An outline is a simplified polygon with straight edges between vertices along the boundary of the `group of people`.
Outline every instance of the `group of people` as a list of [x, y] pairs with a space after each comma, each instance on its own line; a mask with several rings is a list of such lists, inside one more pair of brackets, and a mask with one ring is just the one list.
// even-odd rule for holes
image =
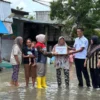
[[45, 43], [45, 35], [41, 34], [37, 36], [36, 37], [37, 41], [36, 45], [35, 42], [32, 42], [31, 39], [27, 39], [26, 42], [25, 46], [22, 47], [23, 42], [23, 38], [21, 37], [17, 37], [14, 42], [14, 46], [13, 44], [10, 60], [10, 64], [11, 63], [13, 67], [13, 71], [12, 76], [11, 85], [18, 86], [19, 84], [18, 85], [18, 80], [19, 66], [21, 65], [21, 61], [24, 66], [25, 73], [26, 87], [28, 87], [29, 81], [30, 76], [32, 79], [32, 83], [34, 87], [36, 79], [37, 77], [37, 88], [44, 88], [42, 87], [46, 88], [47, 87], [46, 82], [46, 76], [45, 78], [46, 72], [46, 57], [44, 53], [46, 51], [46, 47], [44, 43]]
[[[75, 39], [74, 47], [76, 51], [74, 59], [76, 68], [76, 72], [79, 83], [78, 85], [79, 87], [83, 87], [83, 83], [82, 74], [82, 72], [85, 78], [87, 87], [90, 87], [91, 86], [90, 82], [90, 78], [91, 76], [92, 84], [93, 88], [100, 88], [100, 77], [99, 79], [100, 75], [100, 45], [98, 36], [95, 35], [91, 37], [90, 42], [90, 46], [87, 39], [83, 34], [84, 30], [83, 28], [79, 28], [78, 30], [77, 28], [77, 32], [78, 38]], [[90, 71], [90, 76], [87, 69], [88, 67]]]
[[[78, 85], [79, 87], [83, 87], [83, 83], [82, 74], [82, 72], [85, 78], [87, 87], [91, 87], [89, 74], [87, 69], [88, 67], [89, 66], [92, 83], [93, 88], [100, 88], [100, 79], [99, 81], [100, 73], [100, 47], [99, 40], [98, 36], [92, 36], [90, 43], [90, 47], [87, 38], [83, 35], [84, 31], [83, 28], [79, 28], [77, 29], [77, 33], [78, 37], [75, 40], [74, 46], [72, 47], [68, 46], [63, 36], [59, 37], [58, 42], [53, 48], [52, 52], [47, 52], [47, 49], [45, 43], [46, 37], [44, 34], [40, 34], [36, 36], [37, 43], [36, 41], [36, 43], [31, 40], [32, 39], [27, 39], [26, 42], [25, 46], [22, 47], [23, 43], [23, 38], [21, 37], [17, 37], [14, 42], [12, 49], [10, 61], [13, 67], [13, 71], [12, 76], [11, 85], [18, 86], [18, 79], [19, 67], [21, 63], [22, 62], [23, 62], [25, 73], [26, 87], [28, 87], [30, 76], [32, 79], [33, 88], [37, 79], [37, 88], [41, 89], [47, 87], [46, 80], [46, 74], [47, 68], [46, 64], [47, 60], [47, 57], [50, 57], [55, 56], [55, 61], [56, 75], [57, 79], [58, 87], [61, 87], [62, 80], [61, 79], [61, 74], [62, 68], [64, 73], [65, 79], [65, 83], [66, 87], [69, 87], [69, 70], [70, 66], [73, 62], [74, 60], [76, 68], [76, 73], [79, 84]], [[63, 55], [60, 54], [60, 56], [56, 51], [56, 47], [58, 47], [59, 46], [65, 46], [68, 52], [67, 54]], [[22, 59], [23, 57], [23, 61]]]

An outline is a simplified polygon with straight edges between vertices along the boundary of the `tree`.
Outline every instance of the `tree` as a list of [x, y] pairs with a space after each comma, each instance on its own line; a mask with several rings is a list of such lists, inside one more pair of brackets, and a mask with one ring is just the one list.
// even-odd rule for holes
[[[61, 22], [65, 22], [65, 23], [69, 25], [69, 27], [72, 27], [69, 29], [73, 29], [73, 26], [82, 27], [83, 27], [90, 30], [90, 32], [93, 32], [90, 34], [91, 33], [85, 34], [89, 36], [90, 35], [94, 33], [94, 31], [95, 33], [94, 28], [100, 27], [100, 26], [97, 25], [99, 24], [97, 24], [100, 18], [100, 0], [59, 0], [51, 2], [51, 12], [50, 16], [52, 20], [57, 19], [57, 20], [61, 20]], [[67, 23], [69, 23], [70, 20], [73, 23], [69, 24]], [[63, 25], [65, 26], [67, 25]]]
[[26, 18], [30, 20], [34, 20], [35, 19], [33, 15], [25, 15], [24, 18]]
[[[25, 15], [24, 18], [26, 18], [30, 20], [34, 20], [34, 17], [31, 15]], [[22, 11], [23, 9], [23, 7], [19, 8], [21, 7], [16, 7], [17, 10]]]
[[23, 9], [23, 7], [21, 7], [21, 8], [17, 6], [16, 9], [20, 11], [24, 10]]

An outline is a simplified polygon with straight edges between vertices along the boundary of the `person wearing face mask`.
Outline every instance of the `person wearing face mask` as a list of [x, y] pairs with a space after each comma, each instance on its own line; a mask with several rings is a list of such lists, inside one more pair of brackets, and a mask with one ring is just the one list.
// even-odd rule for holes
[[99, 79], [100, 73], [100, 47], [99, 40], [98, 36], [94, 35], [96, 36], [92, 36], [90, 45], [88, 49], [87, 58], [85, 61], [84, 66], [84, 67], [89, 66], [90, 70], [90, 73], [92, 82], [93, 88], [100, 88], [100, 77]]

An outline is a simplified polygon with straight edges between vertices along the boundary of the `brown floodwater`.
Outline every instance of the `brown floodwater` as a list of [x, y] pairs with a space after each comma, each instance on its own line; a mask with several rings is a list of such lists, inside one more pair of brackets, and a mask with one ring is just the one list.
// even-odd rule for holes
[[19, 79], [20, 86], [18, 87], [14, 87], [10, 86], [9, 82], [10, 82], [12, 71], [12, 69], [4, 69], [3, 72], [0, 73], [0, 100], [100, 100], [100, 89], [98, 89], [96, 90], [91, 87], [92, 88], [87, 88], [85, 85], [84, 88], [79, 88], [77, 85], [77, 80], [75, 72], [75, 70], [74, 66], [70, 68], [70, 85], [69, 89], [65, 87], [64, 83], [64, 79], [63, 72], [62, 73], [63, 81], [62, 88], [58, 88], [57, 86], [56, 77], [56, 72], [54, 67], [52, 66], [54, 65], [48, 65], [47, 78], [47, 82], [48, 88], [46, 89], [40, 89], [42, 90], [35, 88], [32, 87], [31, 78], [30, 81], [29, 88], [26, 88], [25, 85], [24, 71], [23, 67], [20, 68]]

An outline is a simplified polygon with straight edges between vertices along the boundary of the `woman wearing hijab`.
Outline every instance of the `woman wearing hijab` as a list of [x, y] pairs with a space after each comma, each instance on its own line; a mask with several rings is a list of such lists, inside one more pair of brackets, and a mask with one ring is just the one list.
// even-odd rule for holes
[[37, 88], [41, 88], [40, 89], [44, 87], [45, 89], [47, 87], [46, 80], [46, 63], [47, 59], [46, 56], [45, 56], [40, 52], [40, 48], [42, 51], [46, 51], [45, 39], [45, 35], [44, 34], [40, 34], [36, 36], [37, 44], [36, 42], [37, 54]]
[[[67, 88], [69, 85], [69, 62], [68, 58], [69, 60], [68, 56], [64, 55], [59, 55], [55, 57], [55, 61], [56, 73], [57, 80], [58, 84], [58, 87], [61, 87], [61, 82], [62, 84], [61, 79], [61, 70], [63, 69], [65, 77], [65, 83]], [[63, 36], [61, 36], [60, 38], [59, 36], [58, 42], [59, 43], [55, 45], [53, 49], [53, 52], [57, 52], [55, 51], [56, 47], [60, 46], [60, 47], [64, 46], [68, 49], [66, 50], [67, 52], [69, 47], [67, 45]]]
[[11, 53], [10, 62], [12, 64], [13, 68], [12, 78], [11, 85], [18, 86], [18, 84], [19, 86], [18, 81], [19, 67], [21, 63], [22, 59], [22, 50], [23, 38], [19, 36], [20, 37], [17, 37], [14, 41], [14, 42]]
[[46, 68], [47, 57], [45, 56], [52, 57], [52, 53], [46, 52], [46, 47], [45, 43], [46, 37], [44, 34], [40, 34], [36, 36], [36, 38], [37, 42], [35, 47], [37, 50], [37, 88], [42, 89], [42, 88], [46, 88], [47, 87], [46, 80], [46, 72], [47, 66]]
[[99, 76], [100, 78], [100, 67], [99, 69], [100, 65], [100, 46], [98, 36], [92, 36], [91, 41], [91, 43], [88, 50], [87, 58], [84, 65], [86, 68], [86, 63], [88, 67], [89, 65], [90, 71], [90, 73], [92, 81], [93, 88], [100, 88], [100, 81], [99, 83], [100, 79]]

